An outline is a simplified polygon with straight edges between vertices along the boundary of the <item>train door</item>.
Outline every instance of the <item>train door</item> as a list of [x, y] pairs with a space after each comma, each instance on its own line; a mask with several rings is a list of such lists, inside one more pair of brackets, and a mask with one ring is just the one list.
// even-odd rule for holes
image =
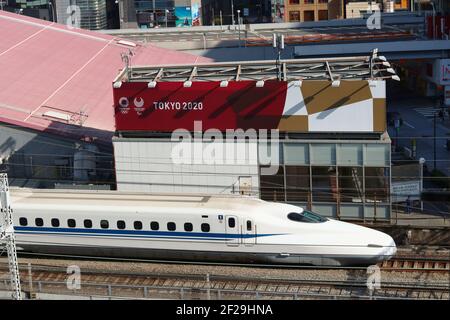
[[245, 222], [243, 226], [243, 241], [246, 246], [251, 246], [255, 244], [256, 244], [256, 225], [254, 225], [254, 221], [250, 219], [245, 219]]
[[238, 218], [235, 216], [226, 216], [226, 232], [227, 236], [228, 236], [226, 241], [227, 245], [232, 246], [238, 246], [240, 241], [239, 227]]

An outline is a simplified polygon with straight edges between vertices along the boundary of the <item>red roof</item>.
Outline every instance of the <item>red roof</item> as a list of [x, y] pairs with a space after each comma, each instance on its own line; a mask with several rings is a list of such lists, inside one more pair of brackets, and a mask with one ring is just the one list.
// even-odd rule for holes
[[159, 48], [149, 44], [132, 46], [121, 44], [119, 38], [90, 31], [70, 28], [62, 25], [6, 12], [0, 10], [0, 104], [0, 121], [45, 131], [49, 130], [64, 134], [73, 133], [77, 135], [87, 134], [92, 127], [102, 139], [100, 131], [105, 131], [104, 139], [114, 131], [114, 118], [112, 81], [123, 66], [121, 55], [131, 49], [134, 54], [131, 65], [188, 64], [212, 61], [209, 59], [175, 51]]

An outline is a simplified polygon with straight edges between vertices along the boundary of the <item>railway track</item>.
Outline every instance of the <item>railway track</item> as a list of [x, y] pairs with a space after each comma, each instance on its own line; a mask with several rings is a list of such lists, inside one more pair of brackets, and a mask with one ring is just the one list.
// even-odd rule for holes
[[[143, 274], [84, 269], [81, 278], [81, 287], [77, 289], [69, 289], [67, 285], [68, 275], [65, 268], [40, 265], [34, 265], [30, 274], [25, 266], [21, 266], [21, 275], [23, 291], [39, 293], [72, 294], [84, 296], [100, 296], [105, 297], [190, 299], [309, 299], [446, 299], [450, 299], [450, 288], [448, 283], [427, 284], [409, 283], [381, 283], [381, 287], [373, 291], [369, 290], [365, 281], [354, 280], [338, 281], [272, 278], [230, 276], [218, 275], [156, 274]], [[7, 266], [0, 266], [0, 288], [8, 289]]]
[[446, 272], [450, 274], [450, 257], [448, 258], [441, 257], [437, 258], [431, 258], [425, 257], [421, 258], [413, 257], [394, 257], [389, 260], [383, 262], [379, 264], [380, 268], [385, 271], [406, 271], [435, 272]]

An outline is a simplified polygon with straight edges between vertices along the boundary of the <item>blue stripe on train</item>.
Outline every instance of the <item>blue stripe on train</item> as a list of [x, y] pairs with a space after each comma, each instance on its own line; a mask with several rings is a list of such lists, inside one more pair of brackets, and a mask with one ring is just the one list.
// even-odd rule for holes
[[92, 236], [107, 236], [111, 235], [127, 237], [136, 237], [165, 238], [191, 239], [200, 238], [206, 238], [210, 240], [226, 240], [242, 238], [252, 238], [279, 235], [281, 234], [260, 234], [256, 235], [250, 234], [241, 234], [213, 233], [186, 232], [164, 231], [150, 231], [128, 230], [95, 229], [67, 228], [32, 227], [16, 226], [14, 228], [17, 233], [25, 234], [29, 233], [46, 234], [50, 233], [72, 235], [77, 235], [82, 234]]

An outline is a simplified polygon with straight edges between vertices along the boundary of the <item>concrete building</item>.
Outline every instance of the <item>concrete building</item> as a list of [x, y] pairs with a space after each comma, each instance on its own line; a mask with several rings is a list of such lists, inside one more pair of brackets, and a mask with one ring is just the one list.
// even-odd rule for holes
[[[376, 55], [368, 57], [292, 60], [281, 61], [279, 70], [273, 61], [228, 63], [178, 67], [169, 66], [132, 68], [129, 78], [124, 71], [114, 81], [114, 103], [116, 107], [116, 135], [113, 139], [117, 185], [118, 190], [129, 191], [207, 193], [235, 193], [250, 194], [268, 200], [299, 204], [327, 215], [344, 219], [375, 219], [385, 220], [390, 218], [390, 139], [386, 132], [385, 80], [392, 77], [380, 59]], [[369, 60], [375, 69], [370, 72]]]
[[99, 30], [107, 28], [107, 19], [106, 0], [54, 0], [54, 4], [56, 13], [56, 21], [62, 24], [66, 24], [70, 23], [74, 26], [91, 30]]
[[328, 4], [329, 0], [285, 0], [285, 8], [286, 14], [285, 16], [286, 22], [299, 22], [329, 20], [328, 9]]

